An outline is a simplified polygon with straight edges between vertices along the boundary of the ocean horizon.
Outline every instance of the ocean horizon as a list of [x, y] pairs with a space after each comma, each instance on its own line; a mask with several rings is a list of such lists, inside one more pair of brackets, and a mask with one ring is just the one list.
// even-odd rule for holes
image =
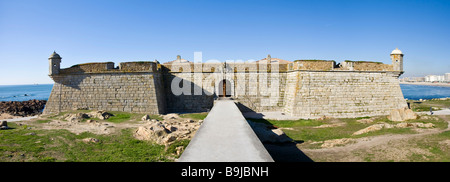
[[37, 100], [48, 100], [49, 97], [53, 86], [53, 84], [31, 84], [27, 85], [0, 85], [0, 101], [24, 101], [36, 99]]
[[[48, 100], [53, 86], [53, 84], [30, 84], [28, 85], [0, 85], [0, 101], [24, 101], [36, 99], [37, 100]], [[419, 85], [400, 84], [403, 94], [405, 99], [412, 100], [426, 99], [443, 98], [450, 98], [450, 87], [437, 86]]]

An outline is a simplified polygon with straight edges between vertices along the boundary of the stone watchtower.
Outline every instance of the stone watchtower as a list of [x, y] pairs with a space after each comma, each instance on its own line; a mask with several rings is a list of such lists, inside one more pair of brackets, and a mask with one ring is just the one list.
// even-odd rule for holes
[[59, 54], [58, 54], [54, 51], [52, 55], [48, 58], [49, 62], [49, 75], [52, 76], [50, 75], [55, 75], [59, 74], [60, 68], [61, 59], [62, 59]]
[[393, 71], [399, 71], [403, 72], [403, 54], [397, 47], [396, 49], [392, 51], [390, 55], [392, 62], [393, 67]]

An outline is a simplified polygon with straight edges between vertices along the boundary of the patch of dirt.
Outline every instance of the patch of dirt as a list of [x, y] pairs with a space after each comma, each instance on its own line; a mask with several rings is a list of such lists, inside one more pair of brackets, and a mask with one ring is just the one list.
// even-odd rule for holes
[[83, 122], [73, 122], [63, 121], [55, 120], [57, 121], [53, 121], [46, 123], [42, 124], [39, 126], [43, 129], [65, 129], [73, 133], [78, 134], [85, 132], [90, 132], [96, 134], [110, 134], [114, 132], [119, 128], [125, 128], [121, 126], [118, 126], [118, 124], [107, 122], [95, 122], [91, 123]]

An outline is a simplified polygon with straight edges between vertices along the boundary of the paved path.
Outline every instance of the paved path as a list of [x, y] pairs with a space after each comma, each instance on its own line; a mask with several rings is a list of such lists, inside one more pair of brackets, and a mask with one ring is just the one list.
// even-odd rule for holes
[[235, 104], [232, 100], [218, 100], [206, 118], [194, 137], [191, 141], [186, 149], [183, 153], [178, 161], [181, 162], [273, 162], [273, 160], [245, 119]]
[[13, 122], [20, 121], [25, 121], [33, 119], [39, 117], [37, 116], [31, 116], [29, 117], [22, 117], [11, 119], [1, 119], [1, 121]]
[[[450, 115], [450, 109], [441, 109], [443, 110], [433, 111], [433, 115]], [[416, 112], [420, 115], [430, 115], [430, 112], [428, 111], [424, 111], [426, 112]]]

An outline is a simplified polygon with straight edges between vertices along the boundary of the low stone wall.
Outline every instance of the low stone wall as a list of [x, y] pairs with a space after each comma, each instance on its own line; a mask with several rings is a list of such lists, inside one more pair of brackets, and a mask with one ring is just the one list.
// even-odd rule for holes
[[297, 60], [293, 62], [295, 63], [291, 63], [291, 65], [289, 68], [289, 70], [302, 70], [321, 71], [328, 71], [333, 69], [336, 64], [335, 61], [319, 60]]
[[123, 62], [119, 64], [119, 70], [123, 72], [156, 72], [158, 67], [156, 63], [152, 62]]
[[113, 68], [114, 70], [114, 63], [112, 62], [105, 62], [103, 63], [88, 63], [75, 65], [69, 68], [63, 69], [60, 70], [60, 74], [65, 74], [84, 73], [95, 73], [111, 71]]

